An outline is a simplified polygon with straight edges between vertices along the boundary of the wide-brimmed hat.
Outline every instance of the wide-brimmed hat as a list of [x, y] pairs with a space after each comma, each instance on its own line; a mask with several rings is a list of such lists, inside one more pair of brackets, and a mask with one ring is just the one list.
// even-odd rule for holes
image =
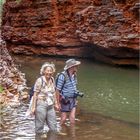
[[49, 63], [47, 62], [43, 64], [40, 70], [40, 74], [43, 75], [44, 73], [45, 68], [47, 67], [51, 67], [52, 69], [53, 74], [55, 71], [55, 65], [53, 63]]
[[70, 59], [66, 61], [66, 66], [65, 64], [64, 70], [66, 70], [74, 66], [80, 65], [82, 63], [79, 61], [74, 60], [76, 59]]

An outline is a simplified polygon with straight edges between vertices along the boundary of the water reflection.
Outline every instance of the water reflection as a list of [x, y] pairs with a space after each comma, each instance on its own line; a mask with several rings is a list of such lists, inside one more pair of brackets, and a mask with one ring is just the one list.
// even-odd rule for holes
[[4, 121], [5, 123], [4, 128], [0, 129], [1, 136], [0, 139], [2, 140], [6, 139], [7, 140], [7, 139], [12, 140], [17, 140], [28, 139], [28, 140], [33, 138], [35, 134], [34, 133], [34, 122], [33, 120], [29, 120], [25, 118], [25, 114], [27, 107], [27, 105], [20, 104], [23, 105], [17, 108], [13, 108], [9, 107], [6, 109], [7, 114], [6, 112], [4, 116]]
[[[125, 69], [110, 67], [103, 65], [90, 63], [89, 61], [83, 61], [82, 59], [82, 64], [80, 68], [79, 73], [80, 77], [78, 77], [80, 84], [79, 88], [85, 92], [85, 96], [81, 100], [79, 97], [79, 103], [77, 115], [76, 126], [70, 127], [69, 122], [63, 127], [63, 131], [68, 134], [66, 136], [58, 135], [52, 133], [48, 133], [46, 138], [40, 138], [40, 140], [44, 139], [49, 140], [138, 140], [139, 136], [138, 119], [138, 109], [139, 111], [138, 102], [138, 71], [134, 69], [134, 70]], [[34, 140], [38, 138], [35, 137], [34, 126], [34, 120], [30, 120], [25, 118], [25, 113], [27, 109], [28, 105], [26, 103], [15, 109], [7, 109], [9, 113], [4, 115], [5, 123], [4, 128], [0, 128], [0, 140]], [[34, 57], [17, 57], [17, 61], [21, 64], [21, 70], [26, 73], [26, 77], [28, 81], [28, 85], [31, 86], [39, 74], [38, 72], [41, 65], [46, 61], [52, 61], [56, 64], [58, 73], [63, 67], [65, 59], [40, 58]], [[117, 118], [119, 120], [111, 119], [111, 117]], [[134, 122], [134, 124], [128, 123], [125, 122]], [[98, 115], [94, 113], [102, 114], [103, 115]], [[103, 116], [111, 116], [109, 118]], [[118, 121], [122, 119], [124, 121]], [[59, 116], [57, 119], [59, 120]]]
[[[47, 133], [47, 137], [37, 137], [36, 138], [34, 129], [35, 127], [34, 120], [30, 119], [27, 119], [25, 116], [26, 110], [27, 112], [28, 105], [23, 103], [17, 108], [7, 108], [7, 112], [4, 116], [5, 123], [4, 128], [0, 128], [0, 140], [51, 140], [92, 140], [109, 140], [107, 139], [116, 140], [138, 140], [139, 134], [138, 125], [131, 125], [131, 124], [120, 121], [115, 120], [95, 114], [91, 113], [92, 114], [86, 114], [78, 109], [76, 121], [76, 125], [71, 126], [68, 119], [66, 125], [62, 127], [62, 131], [68, 135], [60, 135], [52, 133], [51, 132]], [[60, 114], [56, 114], [58, 115], [57, 119], [58, 121], [60, 120], [59, 115]]]
[[[139, 106], [138, 108], [139, 85], [139, 81], [138, 76], [139, 74], [137, 69], [125, 69], [114, 67], [104, 65], [82, 60], [82, 64], [78, 73], [79, 88], [85, 92], [86, 93], [85, 98], [85, 100], [82, 100], [81, 104], [83, 108], [87, 109], [87, 107], [90, 112], [92, 111], [97, 112], [117, 118], [124, 119], [124, 120], [128, 119], [128, 121], [137, 122], [139, 121], [137, 115], [138, 117]], [[22, 71], [26, 73], [26, 77], [28, 81], [28, 85], [31, 86], [39, 75], [38, 71], [39, 71], [40, 66], [46, 61], [53, 62], [56, 64], [57, 72], [61, 71], [63, 68], [64, 63], [65, 59], [48, 58], [34, 57], [26, 57], [22, 58], [18, 57], [14, 57], [18, 60], [15, 60], [22, 65], [21, 66]], [[116, 110], [115, 115], [114, 117], [114, 112], [111, 111]], [[128, 112], [132, 112], [133, 116]], [[125, 111], [125, 114], [120, 113]], [[89, 109], [88, 106], [92, 106]], [[119, 114], [116, 114], [118, 110]]]

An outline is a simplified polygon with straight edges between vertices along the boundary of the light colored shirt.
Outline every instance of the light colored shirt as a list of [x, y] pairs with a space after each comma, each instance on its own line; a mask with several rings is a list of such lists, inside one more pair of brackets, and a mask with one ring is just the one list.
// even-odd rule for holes
[[45, 76], [42, 76], [38, 78], [35, 83], [34, 88], [34, 92], [37, 92], [38, 94], [38, 96], [49, 96], [47, 95], [51, 93], [52, 94], [56, 93], [55, 92], [55, 88], [54, 79], [52, 76], [48, 82], [47, 83]]

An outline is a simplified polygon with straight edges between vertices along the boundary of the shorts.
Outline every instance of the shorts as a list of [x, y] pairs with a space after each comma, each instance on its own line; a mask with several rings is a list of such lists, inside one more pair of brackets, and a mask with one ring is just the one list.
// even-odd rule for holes
[[70, 112], [73, 108], [77, 106], [76, 102], [76, 98], [67, 98], [67, 101], [66, 102], [62, 100], [60, 101], [61, 105], [61, 112]]

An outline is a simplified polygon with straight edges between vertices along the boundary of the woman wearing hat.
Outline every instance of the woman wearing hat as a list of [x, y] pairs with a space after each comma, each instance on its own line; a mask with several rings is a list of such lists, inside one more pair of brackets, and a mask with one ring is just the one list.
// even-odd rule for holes
[[56, 84], [56, 88], [57, 98], [58, 100], [61, 113], [61, 121], [60, 123], [61, 125], [65, 123], [67, 116], [68, 111], [70, 113], [69, 116], [70, 123], [73, 124], [75, 123], [76, 104], [76, 98], [75, 94], [77, 93], [77, 80], [76, 76], [77, 70], [77, 66], [81, 64], [81, 62], [74, 59], [70, 59], [66, 61], [66, 64], [64, 68], [64, 71], [60, 73], [57, 79]]
[[51, 131], [56, 132], [57, 130], [56, 124], [57, 126], [56, 120], [56, 116], [54, 108], [55, 106], [58, 110], [58, 106], [55, 93], [55, 87], [54, 78], [52, 77], [54, 72], [55, 72], [55, 68], [54, 64], [46, 63], [44, 64], [43, 64], [40, 70], [40, 72], [41, 76], [36, 80], [34, 87], [34, 93], [32, 107], [31, 111], [33, 115], [34, 113], [35, 115], [35, 130], [36, 134], [42, 134], [44, 127], [45, 122], [46, 122], [48, 126]]

